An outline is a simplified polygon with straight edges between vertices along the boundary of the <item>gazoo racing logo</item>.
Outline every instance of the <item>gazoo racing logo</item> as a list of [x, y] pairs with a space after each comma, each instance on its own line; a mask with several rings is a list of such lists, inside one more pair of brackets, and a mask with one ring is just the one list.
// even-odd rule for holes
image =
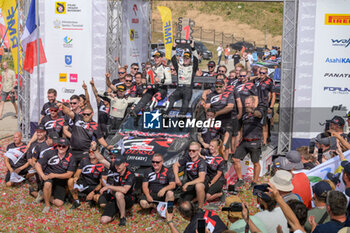
[[335, 46], [341, 46], [347, 48], [350, 44], [350, 36], [349, 39], [331, 39], [332, 45]]
[[104, 165], [102, 164], [99, 164], [95, 165], [87, 165], [82, 169], [82, 173], [85, 174], [91, 174], [97, 172], [101, 173], [103, 171], [104, 167]]
[[332, 92], [334, 94], [346, 94], [346, 95], [350, 94], [350, 89], [345, 87], [324, 87], [324, 91], [328, 92]]
[[175, 117], [171, 117], [164, 115], [163, 118], [161, 114], [158, 109], [157, 111], [149, 112], [144, 112], [143, 115], [143, 128], [146, 129], [154, 129], [187, 128], [203, 128], [201, 127], [210, 128], [220, 128], [221, 126], [221, 121], [217, 120], [209, 119], [204, 121], [200, 120], [187, 118], [183, 119], [182, 117], [182, 119]]

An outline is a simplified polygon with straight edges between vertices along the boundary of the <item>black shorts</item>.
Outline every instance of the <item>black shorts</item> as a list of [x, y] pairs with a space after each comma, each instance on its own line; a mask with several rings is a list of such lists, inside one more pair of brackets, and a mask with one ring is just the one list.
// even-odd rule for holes
[[[169, 191], [165, 192], [164, 196], [163, 197], [159, 197], [158, 198], [157, 193], [150, 193], [150, 194], [154, 201], [158, 201], [165, 202], [166, 193]], [[147, 202], [147, 199], [145, 195], [146, 194], [142, 194], [140, 198], [140, 200], [146, 200]]]
[[240, 129], [241, 131], [241, 129], [243, 125], [243, 123], [242, 118], [240, 119], [238, 119], [238, 128], [237, 133]]
[[[191, 201], [197, 196], [196, 192], [195, 185], [191, 185], [187, 187], [187, 191], [186, 191], [181, 194], [181, 198], [187, 201]], [[208, 181], [206, 181], [204, 182], [205, 188], [205, 192], [206, 194], [209, 188]]]
[[226, 180], [222, 179], [219, 179], [219, 180], [215, 182], [212, 186], [210, 186], [207, 193], [211, 195], [222, 192], [223, 191], [223, 187], [226, 183]]
[[[18, 175], [23, 176], [25, 176], [31, 168], [31, 166], [28, 166], [28, 167], [20, 171]], [[11, 175], [12, 174], [8, 171], [5, 177], [5, 182], [9, 182]]]
[[255, 140], [257, 141], [242, 141], [238, 147], [233, 157], [234, 158], [238, 159], [243, 160], [248, 153], [250, 154], [251, 160], [254, 164], [255, 163], [259, 162], [260, 156], [262, 152], [261, 151], [261, 141], [259, 140]]
[[79, 193], [83, 193], [87, 195], [94, 190], [97, 186], [98, 185], [93, 185], [85, 184], [87, 183], [82, 180], [82, 179], [78, 179], [77, 184], [79, 185], [83, 185], [83, 187], [87, 187], [88, 188], [82, 191], [78, 191]]
[[237, 118], [233, 118], [235, 119], [232, 119], [232, 123], [231, 127], [232, 129], [232, 137], [236, 137], [238, 135], [239, 127], [239, 120]]
[[[111, 217], [113, 218], [119, 211], [115, 197], [113, 200], [109, 201], [106, 205], [102, 214], [102, 216], [106, 216]], [[126, 210], [130, 209], [133, 205], [135, 200], [134, 199], [132, 195], [128, 194], [124, 196], [126, 206], [125, 207]]]
[[99, 196], [98, 203], [99, 205], [104, 204], [106, 204], [116, 198], [110, 193], [106, 193], [108, 192], [106, 191], [104, 192]]
[[79, 168], [79, 165], [80, 161], [84, 158], [88, 158], [89, 156], [89, 152], [87, 151], [79, 150], [75, 150], [73, 149], [69, 152], [71, 152], [72, 156], [75, 160], [77, 168], [78, 166]]
[[44, 181], [44, 183], [48, 182], [52, 184], [52, 195], [54, 199], [58, 199], [62, 201], [64, 201], [66, 196], [67, 184], [67, 180], [69, 179], [51, 179]]

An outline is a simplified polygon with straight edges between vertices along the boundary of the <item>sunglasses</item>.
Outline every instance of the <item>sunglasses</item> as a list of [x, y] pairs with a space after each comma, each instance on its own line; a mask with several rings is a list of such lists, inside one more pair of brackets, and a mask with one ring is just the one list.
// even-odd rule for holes
[[266, 74], [266, 72], [258, 72], [261, 74]]
[[217, 86], [217, 85], [214, 87], [219, 88], [223, 88], [223, 86], [219, 85], [221, 86]]
[[132, 80], [125, 80], [125, 82], [132, 82]]
[[208, 68], [214, 68], [214, 66], [208, 66]]
[[58, 110], [56, 109], [50, 109], [50, 112], [58, 112]]
[[134, 70], [139, 70], [139, 68], [131, 68]]
[[198, 150], [193, 150], [189, 149], [189, 152], [193, 152], [193, 153], [197, 151]]
[[240, 75], [240, 77], [246, 77], [248, 75]]
[[118, 72], [118, 74], [125, 74], [125, 72]]
[[62, 145], [57, 145], [58, 148], [66, 148], [68, 146]]
[[218, 72], [226, 73], [226, 71], [222, 70], [218, 70]]
[[161, 163], [163, 161], [152, 161], [152, 163], [157, 164]]
[[89, 116], [93, 113], [82, 113], [83, 116]]
[[70, 102], [71, 105], [75, 105], [79, 103], [77, 102]]
[[171, 69], [171, 71], [175, 71], [175, 69]]

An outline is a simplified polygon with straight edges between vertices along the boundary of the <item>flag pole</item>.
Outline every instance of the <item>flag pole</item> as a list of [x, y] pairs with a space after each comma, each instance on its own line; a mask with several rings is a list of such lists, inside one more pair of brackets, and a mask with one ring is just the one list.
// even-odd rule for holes
[[35, 0], [36, 19], [37, 33], [37, 44], [36, 42], [37, 48], [37, 52], [36, 50], [37, 58], [37, 88], [38, 112], [38, 123], [39, 121], [41, 116], [40, 109], [40, 71], [40, 49], [39, 45], [40, 45], [39, 41], [40, 37], [39, 20], [39, 0]]

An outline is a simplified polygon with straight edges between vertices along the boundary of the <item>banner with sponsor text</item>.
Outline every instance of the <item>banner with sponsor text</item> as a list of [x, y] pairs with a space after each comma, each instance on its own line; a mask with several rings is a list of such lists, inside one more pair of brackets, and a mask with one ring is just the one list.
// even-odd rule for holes
[[158, 9], [161, 15], [162, 20], [163, 34], [164, 43], [165, 51], [165, 58], [169, 60], [171, 59], [171, 54], [173, 43], [173, 32], [172, 17], [171, 10], [167, 7], [162, 6], [158, 6]]
[[350, 109], [350, 31], [350, 0], [333, 1], [327, 0], [300, 0], [298, 16], [297, 45], [295, 87], [293, 129], [293, 148], [305, 144], [308, 140], [324, 130], [326, 120], [330, 120], [336, 115], [344, 117]]

